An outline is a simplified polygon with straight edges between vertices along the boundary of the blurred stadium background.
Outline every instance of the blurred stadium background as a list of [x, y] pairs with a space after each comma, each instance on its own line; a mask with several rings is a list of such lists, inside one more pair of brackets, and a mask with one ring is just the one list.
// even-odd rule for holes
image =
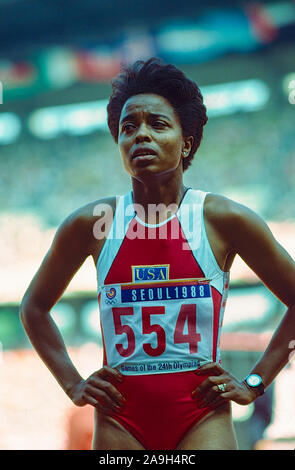
[[[124, 193], [129, 190], [129, 178], [121, 167], [118, 152], [106, 126], [106, 104], [110, 91], [110, 81], [119, 71], [120, 63], [156, 55], [178, 66], [199, 84], [203, 92], [210, 119], [205, 129], [204, 140], [185, 178], [186, 185], [223, 194], [249, 206], [266, 220], [277, 238], [294, 258], [295, 248], [295, 1], [222, 1], [125, 0], [76, 1], [0, 0], [0, 90], [3, 98], [0, 107], [0, 392], [0, 449], [89, 449], [92, 431], [92, 407], [74, 408], [29, 344], [19, 321], [18, 306], [24, 292], [50, 245], [57, 227], [67, 215], [81, 205], [104, 196]], [[231, 288], [221, 341], [223, 365], [240, 378], [248, 372], [266, 346], [285, 309], [241, 260], [237, 259], [232, 270]], [[241, 449], [293, 449], [295, 445], [295, 361], [290, 361], [266, 394], [248, 407], [233, 406], [234, 423]], [[101, 335], [99, 327], [95, 269], [89, 258], [74, 278], [53, 311], [74, 362], [85, 377], [102, 365]]]

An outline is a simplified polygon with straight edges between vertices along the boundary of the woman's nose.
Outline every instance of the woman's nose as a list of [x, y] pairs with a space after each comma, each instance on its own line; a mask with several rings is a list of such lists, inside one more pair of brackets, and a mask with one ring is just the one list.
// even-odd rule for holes
[[151, 139], [147, 126], [144, 123], [139, 126], [139, 127], [136, 134], [136, 141], [137, 143], [143, 141], [150, 141]]

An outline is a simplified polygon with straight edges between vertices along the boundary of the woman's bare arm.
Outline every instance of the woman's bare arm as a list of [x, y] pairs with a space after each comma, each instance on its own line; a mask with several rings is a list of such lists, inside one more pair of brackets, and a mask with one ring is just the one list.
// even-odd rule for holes
[[79, 406], [89, 403], [95, 406], [101, 406], [103, 411], [113, 407], [113, 400], [120, 402], [122, 398], [117, 390], [107, 380], [108, 376], [120, 380], [120, 374], [111, 368], [105, 367], [93, 374], [85, 381], [75, 367], [69, 356], [63, 339], [50, 313], [52, 308], [62, 295], [74, 275], [81, 266], [90, 253], [89, 247], [93, 238], [92, 228], [93, 220], [89, 223], [86, 217], [78, 210], [67, 218], [58, 229], [51, 246], [23, 297], [20, 307], [20, 317], [25, 330], [32, 344], [45, 364], [68, 396]]
[[267, 349], [252, 371], [252, 373], [257, 373], [261, 376], [266, 387], [270, 384], [280, 371], [287, 364], [290, 353], [290, 342], [295, 339], [295, 263], [293, 259], [274, 237], [267, 225], [262, 219], [253, 212], [243, 206], [236, 205], [232, 217], [232, 234], [231, 239], [236, 252], [249, 266], [276, 297], [288, 307], [286, 313], [279, 326], [276, 330]]
[[50, 313], [51, 308], [56, 304], [74, 275], [88, 256], [87, 245], [83, 231], [83, 220], [75, 213], [67, 218], [58, 229], [51, 246], [25, 293], [20, 306], [20, 317], [25, 330], [32, 344], [42, 359], [67, 394], [74, 384], [82, 380], [82, 378], [72, 363], [67, 353], [63, 339]]
[[[274, 237], [266, 223], [256, 214], [246, 207], [222, 197], [211, 198], [210, 217], [214, 222], [214, 228], [219, 235], [227, 244], [229, 253], [239, 255], [257, 275], [274, 295], [287, 306], [287, 310], [280, 324], [275, 331], [266, 350], [250, 373], [260, 374], [266, 388], [274, 379], [289, 360], [291, 343], [295, 338], [295, 263], [292, 258]], [[228, 400], [233, 400], [240, 404], [248, 404], [256, 398], [255, 392], [249, 391], [245, 385], [222, 368], [219, 364], [211, 363], [200, 368], [197, 374], [213, 374], [203, 382], [194, 395], [198, 399], [202, 398], [205, 405], [217, 403]], [[226, 384], [226, 392], [222, 393], [218, 391], [217, 384]]]

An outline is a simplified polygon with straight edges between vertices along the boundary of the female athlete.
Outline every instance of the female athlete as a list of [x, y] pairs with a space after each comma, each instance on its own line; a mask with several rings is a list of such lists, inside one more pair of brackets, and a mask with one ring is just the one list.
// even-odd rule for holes
[[[231, 401], [244, 405], [250, 404], [268, 387], [287, 362], [290, 351], [288, 346], [295, 337], [295, 263], [275, 239], [264, 221], [250, 209], [223, 196], [185, 187], [182, 179], [200, 144], [207, 119], [206, 110], [199, 87], [175, 67], [153, 58], [126, 67], [113, 82], [113, 88], [108, 107], [108, 122], [111, 133], [118, 145], [123, 164], [131, 179], [131, 189], [128, 194], [92, 202], [78, 209], [67, 217], [57, 230], [52, 245], [23, 297], [20, 310], [24, 327], [33, 345], [62, 388], [77, 406], [92, 405], [96, 414], [92, 448], [104, 450], [237, 449], [231, 415]], [[228, 289], [230, 268], [237, 253], [287, 307], [287, 311], [264, 354], [244, 380], [239, 380], [222, 368], [220, 360], [219, 338]], [[104, 363], [86, 379], [82, 377], [71, 361], [60, 333], [50, 314], [50, 310], [60, 298], [72, 278], [88, 256], [92, 257], [97, 270], [99, 308], [104, 347]]]

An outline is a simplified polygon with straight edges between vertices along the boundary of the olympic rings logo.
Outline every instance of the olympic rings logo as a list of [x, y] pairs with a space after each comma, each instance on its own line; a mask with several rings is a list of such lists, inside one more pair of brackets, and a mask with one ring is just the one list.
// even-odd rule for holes
[[109, 300], [110, 299], [105, 299], [105, 303], [109, 305], [113, 305], [117, 303], [117, 299]]

